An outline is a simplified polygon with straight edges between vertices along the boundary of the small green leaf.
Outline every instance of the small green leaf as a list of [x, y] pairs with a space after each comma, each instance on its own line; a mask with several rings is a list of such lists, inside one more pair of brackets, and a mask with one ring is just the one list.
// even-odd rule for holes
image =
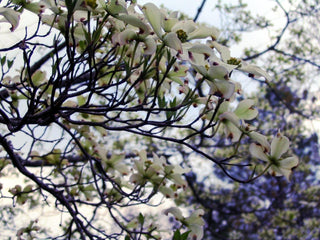
[[5, 56], [1, 58], [1, 65], [3, 66], [6, 60], [6, 56]]
[[144, 216], [140, 213], [138, 217], [138, 220], [141, 225], [145, 224], [144, 223], [144, 219], [145, 220]]
[[7, 60], [7, 64], [9, 69], [12, 67], [14, 60]]
[[192, 231], [188, 231], [184, 233], [181, 235], [181, 240], [187, 240], [188, 236], [190, 235], [188, 234]]
[[125, 240], [130, 240], [130, 236], [126, 235], [125, 238]]

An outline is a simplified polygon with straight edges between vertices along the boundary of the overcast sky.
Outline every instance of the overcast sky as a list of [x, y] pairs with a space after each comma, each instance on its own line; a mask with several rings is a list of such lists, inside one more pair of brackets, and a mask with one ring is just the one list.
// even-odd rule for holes
[[[19, 24], [19, 26], [13, 34], [9, 30], [10, 25], [4, 27], [4, 23], [0, 24], [0, 47], [4, 47], [9, 46], [18, 41], [24, 34], [26, 26], [30, 28], [28, 32], [32, 32], [32, 27], [36, 26], [37, 18], [33, 18], [31, 15], [24, 14]], [[159, 6], [162, 4], [168, 8], [174, 10], [181, 11], [183, 12], [192, 18], [196, 15], [198, 9], [203, 0], [138, 0], [138, 4], [144, 5], [147, 2], [152, 2]], [[264, 32], [248, 34], [244, 36], [244, 40], [242, 44], [237, 46], [232, 46], [231, 50], [234, 56], [237, 57], [240, 55], [242, 49], [248, 45], [253, 46], [260, 50], [265, 48], [265, 46], [269, 44], [262, 39], [269, 39], [268, 34], [270, 33], [265, 31]], [[270, 17], [272, 19], [278, 19], [271, 10], [275, 4], [275, 0], [243, 0], [244, 3], [248, 3], [248, 7], [252, 10], [254, 14], [259, 14]], [[205, 22], [217, 27], [221, 24], [219, 23], [220, 19], [218, 15], [214, 10], [215, 5], [217, 4], [218, 0], [207, 0], [205, 5], [198, 20], [200, 22]], [[233, 0], [224, 0], [223, 3], [229, 2], [236, 3], [239, 1]], [[281, 19], [278, 20], [281, 22]]]

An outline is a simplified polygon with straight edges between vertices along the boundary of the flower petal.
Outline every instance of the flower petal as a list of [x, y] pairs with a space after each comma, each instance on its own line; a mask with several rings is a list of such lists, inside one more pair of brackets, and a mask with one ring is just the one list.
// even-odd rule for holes
[[221, 59], [225, 62], [227, 62], [231, 57], [230, 53], [230, 49], [227, 47], [218, 43], [219, 42], [213, 41], [212, 40], [211, 45], [220, 53]]
[[146, 55], [151, 55], [156, 52], [156, 48], [157, 46], [155, 40], [151, 37], [146, 37], [143, 42], [144, 42], [145, 46], [143, 54], [144, 53]]
[[239, 128], [240, 126], [240, 120], [238, 116], [232, 112], [225, 112], [219, 116], [219, 118], [221, 121], [225, 120], [229, 121]]
[[285, 136], [283, 136], [279, 131], [273, 140], [272, 139], [271, 146], [271, 156], [277, 159], [279, 159], [282, 155], [284, 153], [288, 151], [290, 143], [289, 139]]
[[208, 56], [208, 57], [212, 55], [213, 54], [213, 50], [208, 46], [204, 44], [196, 44], [192, 45], [188, 50], [188, 52], [196, 53], [201, 54], [205, 55], [203, 56]]
[[254, 107], [254, 101], [250, 99], [246, 99], [242, 101], [238, 104], [238, 105], [235, 111], [234, 112], [240, 119], [249, 120], [251, 120], [257, 117], [258, 113], [257, 109], [255, 108]]
[[235, 91], [235, 84], [232, 82], [224, 80], [220, 80], [216, 79], [215, 81], [208, 81], [209, 87], [210, 85], [210, 90], [209, 94], [218, 96], [226, 99], [230, 99], [234, 93]]
[[200, 26], [200, 27], [196, 29], [188, 34], [188, 40], [197, 39], [201, 39], [205, 38], [210, 37], [213, 39], [217, 39], [220, 33], [218, 29], [213, 27], [208, 27]]
[[257, 66], [248, 64], [244, 62], [242, 62], [240, 68], [237, 68], [241, 71], [243, 71], [248, 73], [254, 77], [264, 77], [266, 80], [271, 81], [272, 79], [270, 75], [268, 73]]
[[146, 24], [140, 19], [132, 15], [124, 14], [120, 14], [122, 15], [117, 16], [117, 20], [118, 19], [126, 23], [136, 27], [139, 28], [140, 32], [140, 34], [149, 34], [149, 29], [147, 24]]
[[268, 157], [264, 151], [264, 148], [260, 145], [255, 143], [251, 143], [253, 144], [250, 144], [249, 151], [252, 156], [259, 159], [264, 161], [267, 162], [269, 161]]
[[220, 79], [221, 80], [228, 80], [229, 78], [229, 74], [228, 69], [223, 66], [219, 65], [213, 65], [209, 67], [208, 73], [207, 78], [208, 76], [208, 80]]
[[180, 209], [176, 207], [173, 207], [166, 209], [164, 212], [165, 215], [168, 215], [170, 212], [173, 216], [174, 215], [175, 218], [179, 220], [183, 220], [184, 218]]
[[19, 22], [20, 17], [20, 13], [10, 8], [0, 7], [0, 15], [1, 15], [6, 19], [0, 21], [8, 22], [10, 23], [12, 27], [9, 29], [12, 31], [14, 31], [16, 28]]
[[159, 9], [155, 4], [151, 3], [146, 3], [142, 8], [142, 10], [144, 14], [148, 20], [152, 27], [155, 32], [160, 39], [162, 39], [163, 32], [162, 29], [162, 18], [161, 13]]
[[182, 53], [182, 47], [180, 39], [178, 38], [176, 33], [172, 32], [171, 32], [167, 34], [166, 34], [164, 38], [163, 39], [164, 43], [169, 47], [177, 51], [178, 51], [179, 54]]
[[295, 167], [299, 164], [299, 161], [297, 157], [295, 156], [291, 156], [293, 157], [289, 157], [284, 159], [279, 162], [280, 166], [279, 167], [281, 168], [290, 170]]
[[267, 137], [257, 132], [249, 132], [248, 135], [250, 138], [256, 141], [261, 145], [263, 146], [265, 150], [269, 152], [270, 150], [270, 144], [267, 139]]

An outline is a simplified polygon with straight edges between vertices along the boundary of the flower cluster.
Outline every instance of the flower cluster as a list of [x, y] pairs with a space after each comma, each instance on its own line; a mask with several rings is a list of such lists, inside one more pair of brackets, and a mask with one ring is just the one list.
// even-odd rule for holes
[[151, 184], [154, 190], [161, 192], [165, 197], [170, 198], [174, 198], [177, 194], [178, 189], [186, 189], [187, 185], [186, 181], [182, 178], [182, 174], [186, 173], [190, 171], [190, 169], [181, 167], [177, 165], [172, 165], [167, 163], [165, 157], [159, 157], [155, 154], [153, 154], [153, 160], [148, 160], [146, 151], [143, 150], [139, 152], [139, 159], [134, 161], [134, 174], [131, 175], [130, 180], [133, 184], [144, 186], [148, 184]]
[[165, 210], [164, 212], [166, 215], [171, 214], [175, 217], [175, 219], [181, 222], [183, 226], [187, 227], [191, 232], [190, 232], [188, 236], [189, 238], [187, 239], [198, 240], [202, 239], [203, 235], [203, 228], [204, 222], [202, 218], [204, 214], [204, 210], [200, 209], [198, 209], [191, 213], [192, 214], [188, 217], [184, 217], [180, 209], [176, 207], [172, 207], [170, 208]]
[[249, 150], [252, 156], [264, 161], [268, 164], [267, 168], [272, 175], [279, 176], [285, 176], [289, 180], [293, 168], [297, 166], [299, 162], [298, 158], [295, 156], [288, 156], [282, 157], [288, 151], [290, 143], [289, 139], [278, 132], [271, 142], [271, 146], [268, 142], [264, 141], [264, 143], [252, 143]]
[[[135, 135], [179, 143], [184, 147], [194, 149], [192, 143], [195, 136], [216, 137], [225, 137], [236, 150], [232, 153], [235, 157], [243, 136], [255, 141], [249, 147], [250, 154], [266, 163], [265, 172], [269, 170], [273, 175], [284, 176], [289, 180], [293, 168], [298, 165], [298, 158], [287, 153], [291, 141], [279, 132], [270, 144], [267, 137], [258, 132], [249, 122], [258, 117], [255, 101], [250, 99], [238, 100], [241, 93], [241, 84], [233, 79], [233, 71], [246, 72], [250, 77], [261, 78], [271, 82], [271, 78], [264, 70], [233, 57], [227, 47], [219, 43], [220, 32], [217, 28], [201, 25], [191, 20], [181, 19], [177, 13], [160, 9], [153, 3], [139, 5], [134, 1], [117, 0], [101, 1], [92, 0], [66, 1], [45, 0], [35, 1], [13, 0], [14, 8], [0, 7], [1, 20], [10, 24], [12, 32], [18, 27], [20, 16], [25, 9], [38, 15], [41, 22], [57, 30], [56, 42], [50, 48], [50, 52], [54, 47], [56, 54], [52, 54], [53, 61], [62, 62], [63, 67], [53, 66], [50, 81], [46, 73], [39, 69], [28, 75], [29, 67], [17, 77], [4, 77], [1, 84], [20, 87], [10, 91], [12, 112], [18, 112], [19, 108], [16, 103], [20, 97], [34, 103], [34, 108], [24, 120], [28, 121], [42, 114], [54, 114], [52, 121], [60, 122], [57, 118], [61, 117], [66, 122], [64, 132], [71, 128], [76, 147], [70, 151], [85, 157], [91, 163], [87, 181], [80, 180], [82, 174], [88, 174], [82, 169], [77, 174], [71, 173], [77, 182], [70, 192], [73, 197], [78, 196], [80, 191], [89, 202], [95, 197], [105, 198], [114, 203], [148, 202], [150, 198], [160, 192], [163, 196], [177, 200], [178, 194], [188, 187], [183, 175], [191, 169], [171, 164], [164, 158], [156, 154], [150, 155], [144, 150], [138, 152], [138, 157], [133, 161], [129, 161], [125, 154], [125, 143], [116, 151], [107, 151], [106, 132], [125, 132]], [[190, 230], [190, 239], [203, 239], [203, 210], [196, 210], [186, 218], [178, 208], [174, 207], [165, 211], [166, 215], [171, 214], [185, 227]], [[44, 158], [48, 163], [61, 168], [69, 166], [67, 161], [61, 161], [70, 150], [53, 151]], [[11, 188], [11, 194], [24, 197], [17, 199], [23, 203], [31, 189]], [[66, 46], [66, 60], [61, 58], [58, 47]], [[199, 105], [203, 108], [197, 115], [188, 110]], [[189, 135], [179, 139], [174, 134], [185, 134], [181, 129], [190, 131]], [[103, 183], [93, 185], [90, 174], [96, 174], [94, 179]], [[91, 194], [101, 187], [103, 191], [98, 194]], [[63, 35], [65, 45], [58, 46]], [[143, 225], [144, 220], [142, 216], [140, 221], [134, 223]], [[202, 155], [209, 158], [207, 153], [199, 151]], [[34, 87], [34, 93], [30, 95], [30, 90]], [[206, 135], [212, 128], [212, 135]], [[198, 125], [206, 126], [199, 129]], [[57, 86], [63, 86], [61, 91]], [[34, 95], [37, 99], [30, 99]], [[172, 134], [170, 139], [167, 135]]]

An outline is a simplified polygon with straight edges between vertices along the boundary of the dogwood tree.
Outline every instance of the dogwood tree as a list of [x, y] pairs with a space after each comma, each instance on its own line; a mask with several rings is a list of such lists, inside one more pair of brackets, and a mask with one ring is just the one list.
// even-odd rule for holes
[[[290, 140], [279, 131], [273, 136], [264, 136], [255, 123], [258, 113], [259, 104], [243, 95], [240, 81], [233, 78], [233, 73], [239, 71], [268, 82], [274, 81], [267, 72], [256, 66], [233, 57], [228, 48], [219, 42], [220, 31], [214, 27], [199, 24], [174, 12], [159, 8], [151, 2], [141, 6], [134, 1], [71, 1], [35, 1], [13, 0], [6, 3], [0, 9], [3, 23], [14, 32], [23, 13], [30, 12], [39, 19], [36, 31], [30, 34], [26, 28], [24, 38], [12, 46], [1, 49], [1, 97], [0, 120], [2, 125], [0, 138], [1, 148], [1, 200], [10, 200], [13, 204], [27, 209], [26, 214], [30, 214], [34, 211], [55, 211], [58, 216], [51, 224], [42, 224], [41, 218], [28, 221], [16, 231], [17, 238], [48, 237], [59, 239], [158, 239], [162, 238], [185, 239], [203, 239], [204, 209], [199, 203], [190, 205], [187, 200], [192, 188], [187, 184], [194, 171], [206, 171], [199, 164], [212, 163], [233, 181], [244, 183], [251, 182], [268, 172], [289, 180], [293, 169], [300, 162], [290, 149]], [[11, 179], [5, 182], [4, 177]]]
[[[204, 218], [206, 223], [204, 239], [318, 239], [320, 233], [318, 228], [320, 216], [319, 211], [319, 140], [318, 136], [319, 108], [319, 89], [318, 85], [319, 57], [318, 37], [314, 33], [318, 31], [319, 7], [318, 1], [273, 1], [269, 11], [265, 8], [264, 12], [274, 11], [273, 14], [258, 16], [256, 10], [250, 10], [250, 3], [246, 5], [244, 1], [234, 2], [227, 4], [222, 0], [214, 10], [222, 19], [224, 32], [222, 41], [231, 46], [238, 44], [243, 45], [242, 38], [248, 47], [243, 52], [243, 59], [254, 61], [263, 65], [273, 76], [272, 82], [267, 82], [262, 79], [252, 79], [249, 83], [258, 86], [258, 90], [250, 94], [259, 103], [259, 116], [256, 123], [264, 134], [276, 133], [272, 126], [281, 126], [282, 131], [291, 141], [295, 153], [300, 159], [299, 165], [289, 182], [282, 178], [276, 178], [266, 174], [250, 184], [240, 184], [228, 181], [229, 184], [217, 186], [212, 176], [223, 178], [224, 174], [217, 168], [213, 168], [214, 173], [190, 174], [187, 179], [189, 185], [193, 192], [193, 197], [189, 198], [190, 204], [196, 202], [202, 205], [205, 210]], [[264, 40], [269, 46], [260, 45], [260, 49], [249, 47], [257, 43], [246, 42], [247, 36], [261, 35], [265, 32], [270, 33], [270, 37], [266, 34]], [[233, 168], [233, 174], [243, 174], [243, 168]], [[220, 151], [221, 155], [228, 153], [228, 146]]]

